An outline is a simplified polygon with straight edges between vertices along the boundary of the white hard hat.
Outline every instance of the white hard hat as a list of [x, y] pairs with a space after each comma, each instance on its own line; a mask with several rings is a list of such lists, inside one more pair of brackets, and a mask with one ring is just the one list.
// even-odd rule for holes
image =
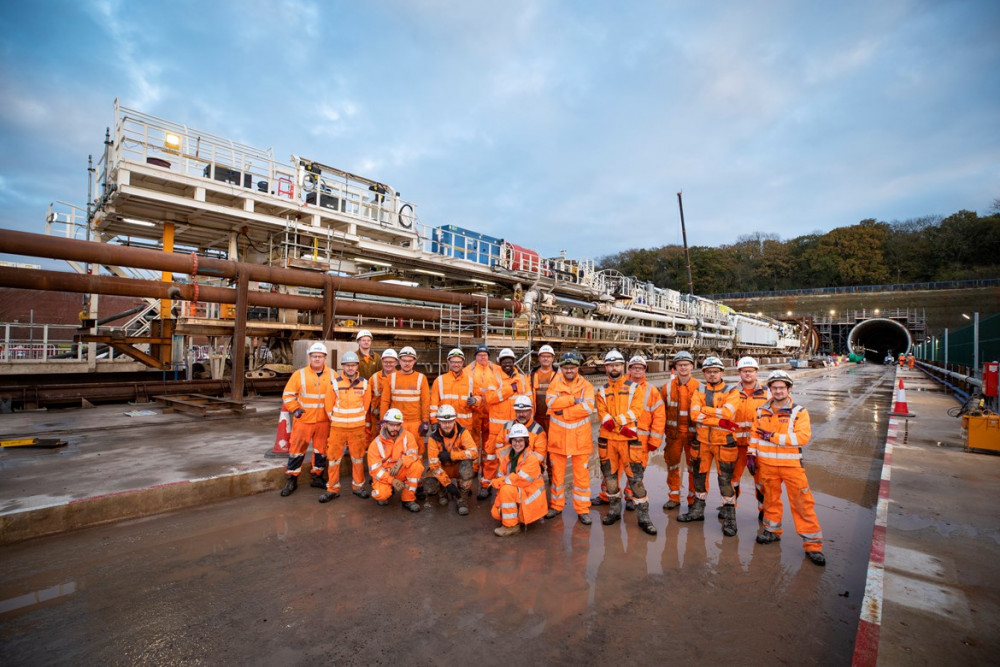
[[400, 410], [395, 408], [390, 408], [385, 414], [381, 420], [385, 423], [402, 424], [404, 420], [403, 416]]
[[497, 358], [498, 362], [500, 359], [507, 358], [516, 359], [516, 356], [513, 351], [509, 348], [503, 348], [498, 355]]
[[604, 364], [615, 363], [624, 363], [625, 360], [622, 354], [616, 349], [613, 349], [606, 353], [604, 360]]
[[459, 348], [454, 348], [448, 352], [447, 359], [450, 359], [454, 357], [459, 357], [465, 360], [465, 355], [463, 351]]
[[352, 351], [347, 351], [342, 355], [340, 360], [341, 364], [360, 363], [359, 357], [356, 352]]
[[404, 346], [399, 352], [399, 357], [410, 356], [416, 359], [417, 355], [413, 347], [408, 346]]
[[513, 407], [514, 410], [521, 410], [532, 409], [533, 407], [532, 401], [530, 397], [526, 395], [519, 395], [514, 398]]
[[752, 357], [748, 356], [744, 356], [738, 360], [736, 368], [740, 370], [744, 368], [749, 368], [758, 369], [759, 366], [756, 360]]
[[526, 427], [519, 423], [515, 423], [509, 430], [507, 434], [508, 439], [519, 438], [529, 438], [529, 433]]
[[369, 330], [365, 329], [361, 329], [356, 335], [356, 340], [358, 340], [363, 337], [366, 336], [373, 338], [372, 334]]
[[312, 343], [308, 349], [308, 354], [310, 355], [316, 353], [328, 355], [328, 351], [324, 343], [318, 341], [313, 343]]
[[722, 361], [717, 357], [713, 356], [707, 356], [702, 363], [702, 369], [705, 370], [711, 368], [716, 368], [724, 370], [724, 365]]
[[794, 384], [791, 377], [787, 372], [781, 370], [775, 370], [771, 372], [766, 381], [767, 386], [770, 387], [773, 382], [778, 381], [784, 381], [789, 388]]
[[681, 350], [674, 355], [673, 360], [674, 363], [681, 361], [686, 361], [694, 363], [694, 359], [690, 352], [685, 350]]
[[391, 358], [398, 360], [398, 356], [395, 350], [390, 348], [384, 351], [381, 355], [381, 359]]
[[457, 419], [457, 414], [455, 408], [449, 404], [443, 404], [438, 408], [436, 416], [438, 421], [452, 421]]
[[555, 352], [552, 346], [547, 344], [544, 344], [538, 349], [538, 355], [547, 353], [555, 356]]
[[640, 355], [636, 355], [629, 360], [628, 365], [630, 367], [634, 365], [640, 365], [647, 368], [647, 362], [645, 358]]

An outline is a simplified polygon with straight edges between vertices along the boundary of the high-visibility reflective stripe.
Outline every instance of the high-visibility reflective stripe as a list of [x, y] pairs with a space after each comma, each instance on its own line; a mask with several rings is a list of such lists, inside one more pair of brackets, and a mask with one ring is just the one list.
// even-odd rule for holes
[[400, 402], [398, 403], [419, 402], [420, 400], [420, 395], [411, 396], [407, 396], [397, 395], [401, 392], [399, 390], [392, 396], [392, 402], [395, 403]]
[[678, 422], [673, 420], [668, 420], [664, 423], [669, 426], [674, 426], [674, 427], [678, 426]]
[[407, 477], [406, 480], [408, 482], [417, 483], [419, 480], [419, 478], [411, 477]]
[[364, 461], [364, 459], [351, 457], [352, 463], [357, 464], [362, 464]]
[[774, 532], [778, 531], [782, 529], [782, 524], [779, 522], [776, 523], [768, 520], [766, 517], [763, 521], [764, 528], [765, 526], [770, 532]]
[[793, 453], [784, 453], [772, 452], [764, 450], [759, 450], [756, 454], [758, 458], [763, 459], [790, 460], [801, 459], [802, 457], [801, 452]]
[[494, 455], [489, 455], [489, 454], [484, 456], [484, 460], [496, 460], [498, 456]]
[[551, 423], [570, 430], [578, 428], [582, 426], [589, 425], [589, 419], [586, 419], [571, 423], [565, 422], [551, 415], [550, 419], [550, 423]]
[[544, 491], [544, 487], [540, 487], [542, 488], [537, 489], [527, 498], [522, 502], [529, 504], [536, 500]]
[[532, 481], [533, 478], [530, 475], [523, 471], [518, 471], [517, 474], [524, 479], [528, 481]]
[[582, 502], [589, 502], [590, 500], [589, 492], [585, 494], [580, 494], [574, 493], [573, 496], [574, 500], [578, 500]]
[[689, 411], [686, 411], [682, 410], [678, 412], [679, 417], [680, 416], [687, 416], [689, 415]]
[[509, 420], [505, 419], [499, 419], [491, 417], [488, 421], [492, 424], [498, 424], [502, 425], [506, 424]]
[[678, 465], [668, 466], [668, 470], [677, 470], [681, 468], [680, 464], [676, 464]]

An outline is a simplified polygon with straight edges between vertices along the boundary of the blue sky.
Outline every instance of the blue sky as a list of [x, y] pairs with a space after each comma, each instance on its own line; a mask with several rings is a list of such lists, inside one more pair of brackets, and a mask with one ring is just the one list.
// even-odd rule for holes
[[0, 227], [42, 232], [46, 207], [53, 199], [85, 204], [87, 155], [100, 153], [105, 127], [113, 122], [113, 101], [214, 134], [275, 151], [277, 158], [301, 155], [391, 184], [413, 203], [425, 225], [458, 224], [554, 255], [564, 248], [571, 257], [596, 257], [625, 249], [681, 242], [676, 192], [683, 189], [690, 245], [718, 245], [757, 230], [789, 238], [870, 218], [893, 221], [966, 209], [987, 213], [1000, 188], [1000, 1], [763, 2], [378, 1], [349, 3], [300, 0], [0, 2]]

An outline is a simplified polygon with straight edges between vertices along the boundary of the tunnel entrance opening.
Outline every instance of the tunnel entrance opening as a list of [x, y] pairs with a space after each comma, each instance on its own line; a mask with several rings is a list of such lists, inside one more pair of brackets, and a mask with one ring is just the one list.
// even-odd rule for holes
[[912, 344], [912, 339], [909, 332], [903, 324], [894, 320], [883, 318], [873, 318], [861, 322], [854, 326], [848, 337], [848, 345], [851, 352], [864, 355], [866, 359], [871, 362], [881, 363], [887, 354], [895, 357], [902, 353], [908, 352]]

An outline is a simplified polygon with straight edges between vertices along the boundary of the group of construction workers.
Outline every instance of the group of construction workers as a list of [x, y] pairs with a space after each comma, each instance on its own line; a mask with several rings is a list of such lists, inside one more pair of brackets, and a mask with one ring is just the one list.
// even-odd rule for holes
[[[569, 495], [579, 523], [591, 525], [591, 505], [608, 505], [602, 524], [616, 524], [627, 510], [634, 510], [640, 529], [653, 536], [658, 532], [650, 519], [645, 477], [649, 456], [662, 446], [667, 470], [665, 511], [681, 508], [681, 455], [687, 468], [686, 511], [675, 518], [682, 523], [704, 521], [710, 473], [714, 461], [722, 504], [718, 512], [724, 536], [737, 535], [736, 510], [744, 470], [754, 479], [762, 545], [781, 540], [783, 507], [780, 486], [785, 485], [794, 521], [809, 560], [825, 565], [820, 528], [802, 462], [802, 449], [812, 437], [808, 412], [789, 396], [793, 381], [786, 371], [774, 370], [763, 385], [758, 379], [758, 364], [751, 356], [738, 360], [739, 382], [729, 385], [723, 379], [724, 364], [718, 357], [706, 356], [701, 365], [703, 380], [694, 379], [695, 358], [685, 350], [673, 355], [671, 379], [660, 388], [646, 381], [647, 361], [640, 355], [627, 360], [615, 349], [603, 358], [606, 381], [596, 386], [579, 374], [583, 359], [575, 350], [564, 353], [558, 361], [550, 344], [538, 348], [538, 367], [526, 375], [517, 368], [515, 352], [505, 347], [492, 362], [487, 346], [479, 345], [471, 362], [459, 347], [447, 352], [447, 370], [431, 383], [415, 367], [417, 355], [412, 346], [375, 355], [369, 330], [357, 333], [358, 350], [341, 354], [339, 373], [327, 367], [328, 348], [321, 342], [309, 346], [309, 365], [295, 372], [285, 387], [282, 406], [294, 417], [283, 497], [295, 491], [307, 451], [312, 445], [311, 485], [325, 489], [318, 502], [326, 503], [340, 496], [340, 464], [345, 451], [351, 458], [353, 494], [386, 505], [397, 492], [406, 510], [420, 512], [418, 497], [437, 496], [442, 507], [455, 500], [458, 514], [467, 516], [473, 491], [482, 502], [496, 492], [491, 514], [501, 524], [493, 531], [502, 538], [520, 533], [522, 526], [562, 514]], [[599, 424], [596, 446], [602, 479], [600, 495], [591, 499], [589, 467], [594, 450], [593, 416]]]
[[916, 359], [914, 354], [911, 352], [907, 353], [900, 353], [897, 360], [898, 366], [901, 370], [905, 367], [911, 370], [914, 368]]

